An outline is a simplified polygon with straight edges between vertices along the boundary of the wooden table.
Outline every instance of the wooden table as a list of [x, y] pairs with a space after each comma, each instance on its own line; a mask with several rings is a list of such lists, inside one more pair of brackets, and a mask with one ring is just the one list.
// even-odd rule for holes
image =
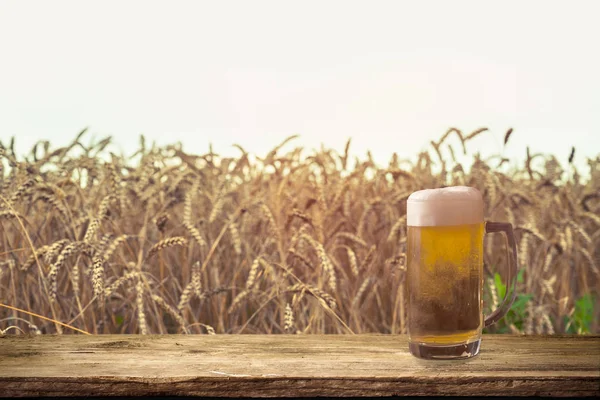
[[565, 396], [600, 396], [600, 336], [523, 336], [485, 335], [480, 356], [464, 361], [427, 361], [416, 359], [408, 353], [406, 336], [390, 335], [320, 335], [316, 336], [288, 335], [215, 335], [128, 336], [120, 335], [94, 336], [65, 335], [61, 336], [0, 336], [0, 397], [65, 396], [154, 396], [269, 397], [348, 396], [352, 397], [438, 395]]

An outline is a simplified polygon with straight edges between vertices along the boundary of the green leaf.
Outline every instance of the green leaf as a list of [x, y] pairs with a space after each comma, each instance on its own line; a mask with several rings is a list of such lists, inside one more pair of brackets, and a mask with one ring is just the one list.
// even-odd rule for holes
[[533, 295], [529, 294], [519, 294], [521, 295], [517, 295], [517, 297], [514, 302], [511, 308], [514, 311], [519, 315], [523, 314], [525, 310], [527, 304], [533, 297]]
[[567, 326], [566, 333], [573, 334], [583, 334], [590, 333], [594, 314], [594, 298], [589, 293], [576, 300], [574, 311], [570, 318], [565, 316], [563, 321], [566, 328]]
[[497, 273], [495, 273], [494, 277], [497, 293], [500, 301], [503, 299], [506, 293], [506, 286], [502, 282], [501, 276]]
[[497, 331], [498, 334], [504, 334], [509, 333], [509, 329], [508, 326], [501, 326], [503, 327], [499, 327]]
[[124, 321], [124, 317], [121, 315], [116, 315], [115, 318], [116, 323], [118, 326], [122, 325]]
[[575, 302], [575, 311], [573, 315], [573, 321], [576, 326], [576, 331], [583, 333], [589, 333], [591, 329], [591, 326], [594, 313], [593, 307], [594, 305], [593, 300], [591, 294], [588, 293]]
[[517, 282], [519, 283], [523, 283], [524, 279], [523, 277], [525, 270], [526, 269], [522, 269], [518, 271], [517, 278]]

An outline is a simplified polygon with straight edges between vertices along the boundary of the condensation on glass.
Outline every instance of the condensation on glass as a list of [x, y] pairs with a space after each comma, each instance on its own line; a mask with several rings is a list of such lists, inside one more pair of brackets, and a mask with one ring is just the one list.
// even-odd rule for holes
[[[407, 271], [409, 348], [412, 354], [420, 358], [437, 359], [469, 358], [478, 354], [480, 348], [482, 329], [500, 319], [510, 308], [515, 296], [516, 264], [516, 247], [511, 224], [484, 221], [482, 195], [476, 188], [462, 186], [432, 189], [414, 192], [407, 200]], [[508, 284], [505, 297], [498, 309], [488, 316], [483, 316], [483, 247], [484, 233], [503, 232], [507, 240], [508, 264], [506, 280]]]

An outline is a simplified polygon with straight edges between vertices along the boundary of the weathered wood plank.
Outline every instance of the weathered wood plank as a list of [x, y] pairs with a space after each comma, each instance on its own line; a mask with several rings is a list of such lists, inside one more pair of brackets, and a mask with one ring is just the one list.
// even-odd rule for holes
[[308, 335], [126, 336], [122, 335], [92, 336], [66, 336], [0, 337], [0, 397], [60, 396], [189, 396], [233, 397], [380, 396], [452, 395], [551, 396], [600, 396], [600, 336], [572, 336], [566, 337], [485, 335], [480, 356], [465, 361], [426, 361], [417, 359], [408, 353], [406, 336], [376, 335]]

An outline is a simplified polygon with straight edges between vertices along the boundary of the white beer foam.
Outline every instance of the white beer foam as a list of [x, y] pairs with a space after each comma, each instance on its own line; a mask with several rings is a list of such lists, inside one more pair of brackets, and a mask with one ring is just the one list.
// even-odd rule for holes
[[463, 186], [456, 186], [437, 189], [428, 189], [414, 192], [409, 197], [407, 203], [407, 226], [445, 226], [469, 224], [481, 223], [484, 221], [483, 216], [483, 201], [481, 193], [475, 188]]

